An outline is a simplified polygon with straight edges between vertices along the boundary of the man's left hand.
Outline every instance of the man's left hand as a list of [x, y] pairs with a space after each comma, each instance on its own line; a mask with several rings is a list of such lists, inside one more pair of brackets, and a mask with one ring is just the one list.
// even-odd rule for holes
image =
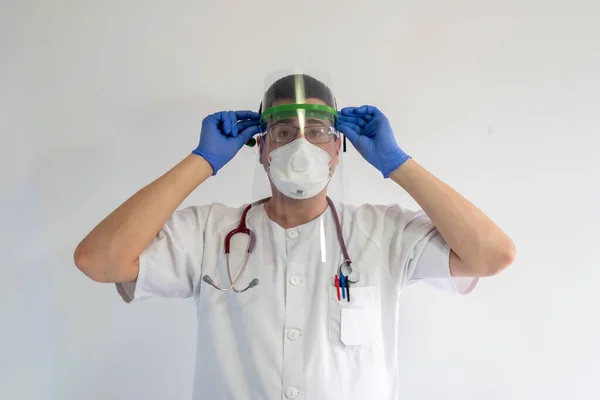
[[339, 117], [338, 130], [346, 136], [363, 157], [383, 174], [384, 178], [388, 178], [390, 173], [396, 169], [410, 158], [397, 144], [392, 128], [386, 116], [374, 106], [365, 105], [360, 107], [347, 107], [342, 109], [339, 113]]

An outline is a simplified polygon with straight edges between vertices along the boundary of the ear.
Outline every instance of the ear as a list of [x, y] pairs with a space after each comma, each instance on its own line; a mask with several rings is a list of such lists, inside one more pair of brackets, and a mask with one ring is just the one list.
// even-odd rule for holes
[[262, 164], [263, 164], [262, 156], [263, 148], [263, 143], [262, 138], [259, 134], [258, 136], [257, 134], [256, 139], [259, 151], [259, 163]]
[[336, 152], [338, 156], [339, 155], [341, 147], [342, 138], [340, 135], [340, 137], [336, 139], [336, 145], [335, 143], [336, 148]]

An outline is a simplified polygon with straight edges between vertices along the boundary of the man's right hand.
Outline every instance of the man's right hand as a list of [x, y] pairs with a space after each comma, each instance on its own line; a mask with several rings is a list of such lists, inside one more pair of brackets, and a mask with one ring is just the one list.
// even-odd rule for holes
[[228, 111], [218, 112], [208, 116], [203, 120], [199, 144], [198, 146], [192, 153], [205, 158], [212, 167], [213, 171], [213, 175], [235, 156], [244, 144], [252, 137], [260, 132], [260, 127], [259, 123], [260, 115], [252, 111], [245, 110], [243, 111]]

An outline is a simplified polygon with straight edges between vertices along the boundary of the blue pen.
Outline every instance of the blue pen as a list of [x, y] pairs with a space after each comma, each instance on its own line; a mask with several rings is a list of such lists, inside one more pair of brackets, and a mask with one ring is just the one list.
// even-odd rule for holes
[[342, 298], [344, 299], [346, 298], [345, 283], [345, 278], [341, 271], [340, 272], [340, 284], [342, 291]]

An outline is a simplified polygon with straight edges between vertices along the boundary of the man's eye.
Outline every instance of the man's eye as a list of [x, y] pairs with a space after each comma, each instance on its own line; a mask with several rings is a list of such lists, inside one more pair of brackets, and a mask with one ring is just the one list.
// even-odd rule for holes
[[279, 130], [281, 131], [277, 131], [277, 136], [281, 137], [282, 138], [288, 137], [291, 133], [289, 131], [285, 130]]
[[310, 128], [308, 132], [308, 136], [315, 137], [317, 137], [326, 134], [326, 132], [324, 128]]

